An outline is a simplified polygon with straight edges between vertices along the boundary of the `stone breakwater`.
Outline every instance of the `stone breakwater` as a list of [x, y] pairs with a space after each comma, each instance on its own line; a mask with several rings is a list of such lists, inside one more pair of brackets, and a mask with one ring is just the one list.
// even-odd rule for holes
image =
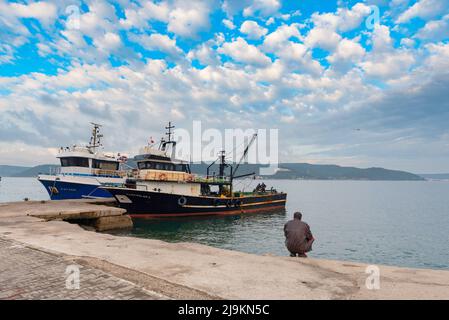
[[[0, 274], [0, 298], [73, 298], [76, 293], [64, 291], [61, 278], [62, 266], [74, 264], [81, 266], [79, 280], [80, 290], [85, 289], [86, 294], [77, 298], [156, 299], [160, 298], [167, 299], [449, 299], [449, 271], [403, 268], [379, 265], [375, 266], [352, 262], [294, 258], [264, 255], [255, 255], [190, 243], [168, 243], [157, 240], [123, 237], [89, 231], [76, 224], [68, 223], [63, 219], [48, 219], [42, 211], [29, 214], [34, 203], [0, 204], [0, 262], [9, 268]], [[34, 285], [28, 285], [27, 272], [17, 273], [10, 279], [7, 270], [13, 270], [14, 260], [36, 255], [37, 251], [47, 256], [33, 259]], [[46, 296], [42, 292], [48, 285], [58, 294]], [[107, 288], [108, 295], [101, 295], [98, 288]], [[66, 209], [80, 209], [72, 203]], [[6, 282], [17, 288], [5, 287]]]

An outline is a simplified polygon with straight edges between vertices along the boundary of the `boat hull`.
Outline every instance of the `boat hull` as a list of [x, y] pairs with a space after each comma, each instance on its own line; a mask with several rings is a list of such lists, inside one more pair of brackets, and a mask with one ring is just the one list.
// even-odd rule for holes
[[148, 191], [126, 188], [102, 187], [107, 190], [114, 196], [121, 207], [127, 210], [131, 217], [137, 218], [150, 217], [189, 216], [210, 215], [234, 215], [248, 213], [279, 211], [285, 210], [286, 197], [286, 193], [269, 193], [233, 198], [224, 198], [200, 196], [188, 196], [152, 191]]
[[84, 198], [114, 198], [108, 191], [100, 188], [103, 185], [94, 179], [88, 178], [68, 178], [53, 176], [45, 176], [47, 177], [40, 176], [38, 179], [40, 183], [44, 186], [49, 195], [51, 200], [83, 199]]

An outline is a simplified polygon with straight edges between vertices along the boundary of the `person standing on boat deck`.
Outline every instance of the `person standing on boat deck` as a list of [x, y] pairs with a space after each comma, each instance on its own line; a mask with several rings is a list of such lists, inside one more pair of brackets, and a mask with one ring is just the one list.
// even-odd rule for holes
[[308, 224], [302, 221], [302, 214], [299, 212], [294, 212], [294, 219], [287, 222], [284, 226], [284, 233], [286, 238], [285, 242], [286, 246], [290, 253], [290, 256], [294, 257], [297, 255], [300, 257], [307, 257], [306, 252], [312, 251], [312, 243], [314, 242], [314, 238], [311, 232]]

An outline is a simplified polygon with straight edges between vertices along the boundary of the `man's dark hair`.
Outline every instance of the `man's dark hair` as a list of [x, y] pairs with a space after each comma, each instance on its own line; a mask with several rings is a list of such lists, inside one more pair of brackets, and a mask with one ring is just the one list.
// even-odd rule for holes
[[300, 220], [302, 219], [302, 213], [298, 211], [299, 212], [295, 212], [294, 214], [294, 218]]

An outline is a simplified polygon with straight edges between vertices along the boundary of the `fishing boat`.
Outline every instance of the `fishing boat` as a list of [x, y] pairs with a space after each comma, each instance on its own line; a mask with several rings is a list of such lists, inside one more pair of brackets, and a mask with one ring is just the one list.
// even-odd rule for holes
[[[233, 191], [233, 180], [256, 174], [254, 173], [237, 175], [238, 169], [250, 146], [258, 136], [254, 135], [246, 148], [242, 157], [235, 167], [226, 162], [226, 153], [222, 151], [217, 160], [208, 167], [205, 177], [192, 173], [188, 162], [180, 160], [174, 158], [176, 142], [171, 139], [173, 127], [170, 122], [167, 128], [168, 139], [162, 139], [158, 147], [154, 146], [147, 146], [143, 149], [143, 153], [135, 157], [137, 167], [126, 181], [123, 186], [106, 186], [100, 187], [113, 195], [121, 207], [126, 209], [132, 218], [147, 217], [162, 217], [237, 214], [257, 212], [278, 211], [284, 211], [285, 207], [287, 194], [273, 189], [267, 190], [264, 186], [256, 188], [253, 192]], [[210, 169], [217, 161], [219, 165], [218, 174], [210, 174]]]
[[114, 198], [107, 190], [99, 188], [105, 185], [122, 185], [126, 180], [126, 171], [122, 170], [122, 166], [127, 160], [126, 156], [103, 152], [100, 148], [102, 147], [101, 140], [103, 136], [100, 132], [101, 125], [92, 122], [93, 127], [90, 141], [88, 145], [82, 146], [61, 147], [57, 156], [59, 158], [61, 166], [58, 171], [53, 174], [42, 174], [38, 176], [38, 180], [42, 183], [52, 200], [91, 198]]

